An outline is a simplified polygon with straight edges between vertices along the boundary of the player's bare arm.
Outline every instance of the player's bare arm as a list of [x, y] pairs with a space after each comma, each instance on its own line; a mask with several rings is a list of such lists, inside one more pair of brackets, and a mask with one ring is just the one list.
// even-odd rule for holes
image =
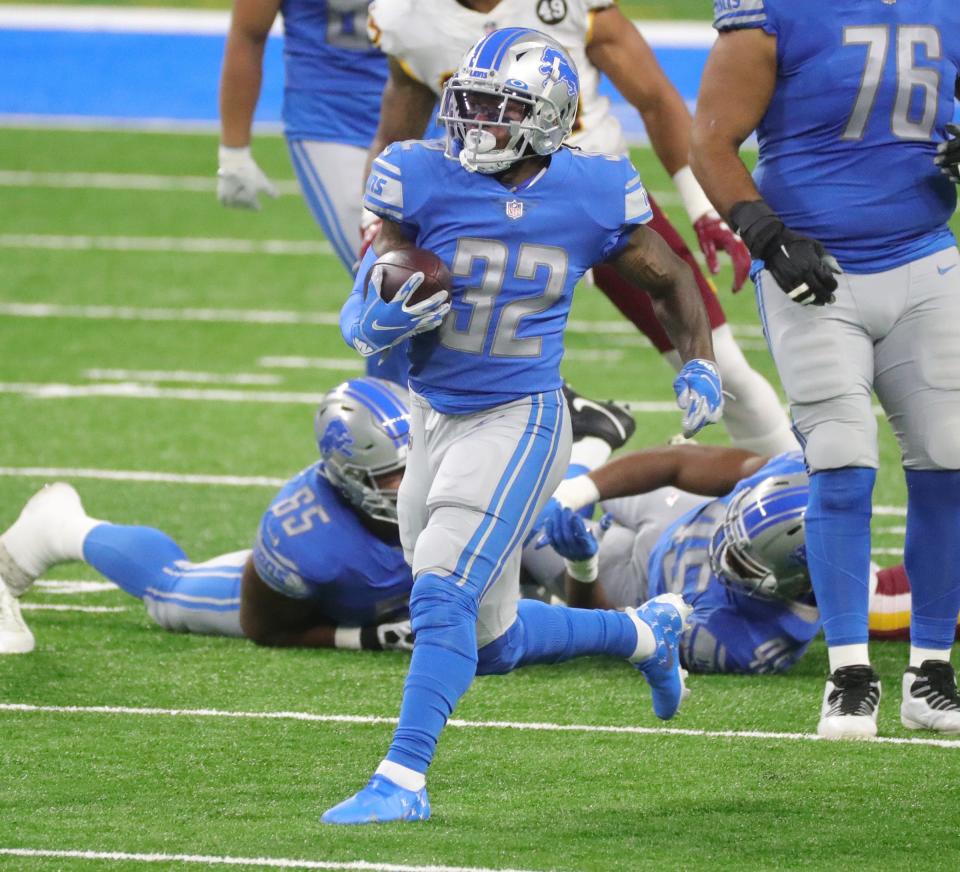
[[415, 245], [399, 223], [386, 219], [382, 219], [382, 228], [373, 245], [374, 251], [378, 257], [402, 248], [411, 248]]
[[730, 210], [736, 203], [761, 199], [749, 172], [739, 156], [739, 148], [760, 123], [770, 102], [776, 82], [776, 39], [758, 28], [720, 34], [708, 58], [701, 84], [692, 131], [690, 164], [701, 185], [721, 215], [730, 220]]
[[250, 145], [252, 119], [261, 89], [263, 55], [266, 41], [280, 6], [280, 0], [235, 0], [225, 51], [220, 87], [221, 144], [234, 149]]
[[364, 179], [368, 176], [373, 159], [392, 142], [422, 137], [430, 120], [437, 96], [425, 85], [408, 74], [396, 58], [388, 57], [388, 78], [383, 94], [378, 128], [370, 147]]
[[691, 117], [682, 97], [664, 73], [650, 47], [636, 28], [615, 5], [594, 13], [591, 37], [587, 47], [587, 56], [594, 65], [608, 76], [619, 92], [639, 111], [658, 159], [672, 176], [688, 164]]
[[743, 239], [754, 258], [762, 260], [782, 291], [799, 304], [820, 306], [833, 302], [837, 284], [834, 274], [841, 272], [836, 261], [819, 242], [790, 230], [761, 197], [739, 154], [740, 145], [760, 123], [774, 94], [777, 80], [776, 40], [758, 28], [720, 34], [709, 56], [704, 73], [694, 125], [691, 152], [691, 166], [714, 205]]
[[640, 226], [633, 232], [627, 245], [611, 262], [624, 278], [647, 291], [652, 299], [655, 313], [684, 361], [699, 359], [713, 361], [714, 357], [709, 319], [691, 270], [671, 249], [661, 236], [646, 226]]
[[413, 639], [407, 620], [357, 627], [345, 627], [335, 623], [302, 600], [285, 596], [268, 586], [259, 576], [252, 558], [248, 558], [243, 571], [241, 586], [240, 624], [245, 636], [256, 644], [267, 647], [340, 648], [371, 650], [412, 650]]
[[335, 625], [329, 622], [319, 621], [303, 601], [283, 595], [269, 587], [260, 577], [250, 557], [244, 567], [241, 585], [240, 623], [245, 636], [257, 644], [272, 647], [334, 647]]
[[674, 445], [651, 448], [623, 455], [587, 474], [596, 486], [601, 500], [647, 493], [662, 487], [672, 486], [688, 492], [718, 497], [729, 493], [739, 481], [754, 474], [768, 461], [768, 457], [738, 448], [698, 445]]

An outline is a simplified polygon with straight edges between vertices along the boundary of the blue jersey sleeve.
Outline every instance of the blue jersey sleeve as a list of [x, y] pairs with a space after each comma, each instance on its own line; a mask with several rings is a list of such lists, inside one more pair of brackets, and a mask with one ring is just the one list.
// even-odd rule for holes
[[415, 238], [421, 223], [419, 216], [424, 207], [426, 194], [430, 189], [431, 174], [428, 166], [427, 153], [436, 149], [437, 143], [431, 141], [412, 140], [390, 144], [374, 161], [366, 184], [363, 203], [366, 208], [383, 218], [403, 225], [411, 239]]
[[750, 29], [761, 28], [770, 33], [775, 33], [776, 29], [772, 13], [770, 0], [714, 0], [714, 16], [713, 25], [716, 30], [723, 32], [741, 29]]

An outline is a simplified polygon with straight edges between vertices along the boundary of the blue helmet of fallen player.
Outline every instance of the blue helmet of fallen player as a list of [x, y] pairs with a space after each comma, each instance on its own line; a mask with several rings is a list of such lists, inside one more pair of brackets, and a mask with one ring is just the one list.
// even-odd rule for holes
[[496, 30], [483, 37], [466, 53], [457, 72], [447, 82], [442, 93], [438, 120], [447, 127], [447, 156], [456, 156], [466, 170], [488, 174], [504, 171], [522, 158], [549, 154], [557, 150], [572, 128], [577, 110], [580, 89], [578, 72], [572, 58], [556, 40], [534, 29], [516, 27]]
[[711, 567], [722, 583], [736, 591], [760, 598], [778, 600], [793, 600], [808, 593], [811, 589], [805, 550], [804, 517], [808, 496], [809, 482], [806, 473], [796, 473], [788, 475], [771, 476], [737, 493], [727, 506], [723, 519], [712, 536], [709, 548]]
[[352, 505], [371, 519], [393, 523], [397, 522], [397, 489], [395, 481], [385, 485], [382, 480], [404, 469], [408, 453], [410, 417], [407, 392], [395, 383], [372, 377], [361, 377], [344, 382], [328, 392], [319, 405], [314, 422], [317, 443], [323, 462], [323, 474]]

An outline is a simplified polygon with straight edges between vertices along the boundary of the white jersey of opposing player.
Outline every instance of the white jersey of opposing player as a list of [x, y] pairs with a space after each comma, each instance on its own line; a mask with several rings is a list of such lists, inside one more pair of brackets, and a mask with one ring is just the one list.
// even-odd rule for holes
[[581, 86], [580, 105], [572, 133], [566, 142], [585, 151], [618, 154], [627, 150], [620, 122], [610, 114], [610, 100], [598, 94], [600, 72], [588, 59], [586, 51], [595, 12], [613, 5], [613, 0], [503, 0], [490, 12], [479, 12], [461, 5], [455, 0], [375, 0], [370, 7], [368, 25], [371, 40], [384, 52], [397, 60], [408, 75], [425, 85], [439, 96], [445, 82], [457, 69], [465, 52], [481, 37], [493, 30], [508, 27], [534, 28], [553, 37], [568, 51], [577, 66]]

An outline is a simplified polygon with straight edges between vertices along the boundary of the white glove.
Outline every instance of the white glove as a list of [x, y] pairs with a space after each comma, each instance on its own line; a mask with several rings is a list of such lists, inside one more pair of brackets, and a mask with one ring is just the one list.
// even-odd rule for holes
[[260, 210], [258, 194], [264, 194], [275, 199], [278, 195], [277, 189], [260, 168], [253, 158], [249, 147], [233, 148], [220, 145], [218, 151], [218, 160], [219, 164], [217, 190], [218, 199], [224, 206]]

